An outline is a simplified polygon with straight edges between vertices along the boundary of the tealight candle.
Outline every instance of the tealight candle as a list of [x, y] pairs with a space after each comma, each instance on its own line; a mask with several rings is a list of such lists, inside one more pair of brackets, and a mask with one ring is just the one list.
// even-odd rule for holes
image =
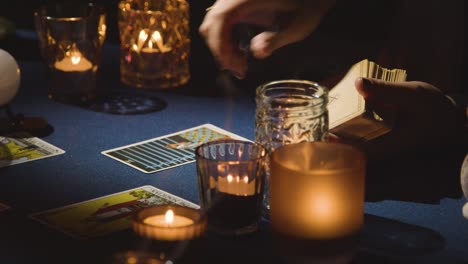
[[144, 29], [140, 31], [139, 36], [137, 42], [137, 44], [134, 44], [133, 49], [138, 52], [149, 53], [165, 53], [171, 51], [171, 48], [164, 45], [164, 42], [162, 37], [159, 31], [155, 31], [150, 35], [146, 32], [150, 31]]
[[93, 66], [91, 62], [84, 57], [78, 50], [74, 50], [66, 53], [66, 56], [61, 60], [56, 62], [54, 65], [57, 70], [60, 70], [66, 72], [82, 72], [86, 71], [91, 70]]
[[[247, 175], [243, 176], [234, 176], [229, 174], [225, 177], [218, 177], [218, 191], [228, 194], [240, 196], [248, 196], [256, 194], [256, 188], [257, 184], [255, 179], [249, 181], [249, 177]], [[214, 177], [210, 177], [210, 183], [213, 190], [215, 187], [216, 181]]]
[[172, 209], [168, 209], [164, 215], [160, 215], [150, 216], [144, 219], [143, 221], [145, 224], [160, 227], [171, 227], [171, 228], [188, 226], [194, 223], [195, 222], [191, 219], [183, 216], [175, 215]]
[[133, 222], [133, 230], [138, 234], [151, 239], [167, 241], [188, 240], [196, 238], [203, 234], [206, 228], [206, 219], [202, 213], [198, 210], [186, 207], [175, 205], [161, 205], [141, 209], [135, 216]]

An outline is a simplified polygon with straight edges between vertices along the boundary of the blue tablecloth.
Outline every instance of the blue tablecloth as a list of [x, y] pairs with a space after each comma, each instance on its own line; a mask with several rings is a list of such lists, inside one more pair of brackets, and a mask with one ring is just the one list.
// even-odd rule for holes
[[[26, 117], [35, 116], [45, 118], [55, 131], [42, 139], [65, 150], [66, 154], [0, 169], [0, 201], [9, 205], [13, 208], [0, 214], [0, 263], [23, 263], [43, 260], [52, 261], [56, 259], [79, 263], [85, 261], [92, 263], [118, 250], [123, 250], [131, 246], [125, 243], [128, 232], [122, 232], [90, 242], [77, 241], [27, 218], [29, 214], [118, 192], [145, 185], [151, 185], [198, 204], [197, 178], [194, 163], [150, 174], [146, 174], [102, 155], [101, 151], [157, 137], [206, 123], [210, 123], [250, 139], [254, 137], [254, 101], [250, 93], [244, 91], [243, 95], [231, 97], [221, 96], [197, 96], [195, 91], [208, 89], [196, 83], [175, 91], [145, 93], [167, 101], [167, 107], [161, 111], [137, 115], [115, 115], [55, 102], [47, 99], [47, 76], [45, 67], [39, 60], [19, 61], [22, 77], [19, 93], [11, 104], [13, 111], [23, 113]], [[392, 180], [381, 181], [374, 174], [370, 180], [368, 194], [376, 198], [369, 197], [365, 210], [368, 215], [362, 245], [354, 263], [468, 263], [468, 220], [464, 219], [461, 212], [465, 199], [461, 197], [460, 187], [455, 174], [440, 175], [441, 181], [424, 181], [425, 174], [420, 177], [419, 187], [412, 187], [415, 194], [427, 192], [437, 194], [426, 202], [406, 196], [402, 198], [397, 195], [401, 193]], [[205, 238], [202, 249], [207, 260], [222, 263], [244, 262], [282, 263], [271, 249], [271, 234], [267, 223], [263, 223], [261, 230], [253, 236], [233, 239]], [[118, 72], [118, 48], [106, 47], [98, 85], [122, 92], [134, 92], [134, 89], [120, 84]], [[453, 185], [441, 191], [440, 186]], [[379, 187], [382, 192], [378, 192], [371, 186]], [[255, 87], [242, 87], [246, 90], [251, 90]], [[217, 90], [216, 86], [207, 88]]]

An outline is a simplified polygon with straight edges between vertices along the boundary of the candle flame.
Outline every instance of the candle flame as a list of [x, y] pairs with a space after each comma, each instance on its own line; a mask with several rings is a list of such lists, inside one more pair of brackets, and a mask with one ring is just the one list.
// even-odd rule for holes
[[162, 38], [160, 32], [156, 30], [157, 31], [154, 31], [152, 35], [152, 39], [157, 43], [160, 43], [162, 46]]
[[76, 55], [75, 55], [71, 57], [71, 60], [72, 64], [76, 65], [77, 64], [81, 61], [81, 57]]
[[230, 184], [233, 180], [233, 176], [229, 174], [227, 177], [228, 184], [229, 182]]
[[141, 30], [139, 34], [139, 42], [145, 43], [144, 42], [148, 38], [148, 34], [144, 31], [146, 30]]
[[[165, 43], [164, 42], [163, 39], [159, 31], [155, 30], [157, 31], [154, 31], [151, 37], [151, 38], [155, 43], [159, 50], [159, 51], [164, 53], [167, 52], [171, 50], [172, 49], [163, 44]], [[150, 39], [149, 43], [153, 42]]]
[[173, 210], [170, 209], [166, 212], [165, 217], [165, 222], [168, 224], [172, 224], [174, 221], [174, 214]]
[[245, 183], [248, 183], [248, 176], [244, 176], [243, 180], [244, 180]]
[[139, 51], [145, 46], [150, 49], [158, 50], [163, 53], [167, 52], [171, 50], [172, 49], [164, 45], [163, 39], [161, 33], [157, 30], [152, 33], [147, 29], [142, 29], [139, 33], [138, 39], [137, 42], [137, 46], [133, 45], [133, 49], [138, 52]]

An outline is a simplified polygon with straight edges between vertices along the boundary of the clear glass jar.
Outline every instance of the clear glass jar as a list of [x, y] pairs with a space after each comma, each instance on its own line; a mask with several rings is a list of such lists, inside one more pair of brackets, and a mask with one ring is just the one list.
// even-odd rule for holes
[[[327, 109], [328, 93], [328, 89], [314, 82], [303, 80], [280, 80], [267, 83], [257, 87], [256, 94], [255, 131], [255, 141], [265, 147], [270, 153], [277, 148], [283, 145], [302, 142], [319, 141], [326, 141], [328, 137], [328, 113]], [[263, 203], [264, 211], [264, 217], [269, 219], [269, 174], [267, 169]]]

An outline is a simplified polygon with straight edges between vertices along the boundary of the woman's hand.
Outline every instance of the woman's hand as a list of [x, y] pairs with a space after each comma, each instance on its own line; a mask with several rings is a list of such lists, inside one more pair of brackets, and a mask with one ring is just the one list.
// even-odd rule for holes
[[[235, 25], [242, 23], [250, 24], [262, 27], [267, 29], [252, 38], [250, 44], [250, 51], [254, 57], [261, 59], [267, 57], [278, 48], [303, 39], [313, 32], [318, 26], [321, 20], [326, 13], [334, 4], [335, 0], [316, 0], [318, 1], [289, 0], [217, 0], [207, 13], [199, 29], [212, 53], [222, 69], [230, 70], [237, 78], [243, 78], [247, 70], [247, 54], [239, 49], [239, 45], [233, 37], [233, 29]], [[275, 31], [267, 31], [273, 27]]]

